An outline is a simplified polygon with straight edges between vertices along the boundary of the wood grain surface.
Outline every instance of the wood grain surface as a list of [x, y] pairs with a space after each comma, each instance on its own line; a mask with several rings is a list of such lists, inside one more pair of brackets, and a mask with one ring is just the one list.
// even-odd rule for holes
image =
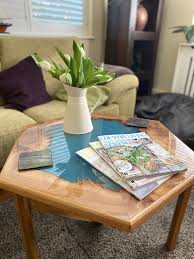
[[22, 233], [23, 241], [25, 247], [27, 259], [37, 259], [39, 258], [38, 249], [37, 243], [35, 237], [33, 226], [31, 214], [31, 209], [30, 200], [17, 195], [16, 198], [17, 207], [18, 217], [21, 225], [21, 229]]
[[[6, 190], [31, 199], [52, 207], [63, 213], [74, 217], [110, 225], [123, 230], [130, 231], [136, 228], [144, 222], [157, 211], [173, 199], [193, 185], [194, 181], [194, 152], [183, 143], [176, 137], [165, 127], [160, 123], [156, 121], [150, 121], [149, 128], [145, 130], [149, 136], [166, 149], [176, 156], [175, 157], [185, 163], [188, 168], [187, 172], [174, 176], [151, 194], [141, 201], [139, 201], [131, 195], [123, 190], [119, 191], [114, 191], [102, 187], [101, 185], [88, 181], [72, 183], [38, 170], [29, 170], [25, 172], [18, 172], [17, 168], [19, 153], [25, 151], [43, 149], [48, 147], [48, 141], [41, 133], [46, 126], [63, 123], [62, 119], [55, 121], [39, 124], [25, 128], [16, 142], [0, 175], [0, 187]], [[98, 118], [119, 119], [125, 122], [127, 118], [95, 114], [94, 113], [93, 118], [98, 119]]]

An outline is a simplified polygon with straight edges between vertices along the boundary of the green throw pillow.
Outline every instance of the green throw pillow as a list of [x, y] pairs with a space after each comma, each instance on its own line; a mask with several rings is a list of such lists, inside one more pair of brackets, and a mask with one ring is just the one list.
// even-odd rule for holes
[[[87, 100], [89, 109], [91, 113], [96, 109], [105, 103], [108, 99], [110, 95], [110, 90], [104, 86], [95, 86], [97, 87], [92, 87], [88, 88], [87, 93]], [[59, 87], [54, 96], [56, 99], [67, 102], [67, 94], [65, 89], [62, 85], [61, 87]]]

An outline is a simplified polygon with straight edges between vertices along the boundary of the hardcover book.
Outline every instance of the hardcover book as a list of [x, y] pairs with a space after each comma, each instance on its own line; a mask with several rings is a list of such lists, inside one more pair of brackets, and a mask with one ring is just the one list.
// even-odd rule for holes
[[127, 134], [114, 135], [110, 135], [98, 136], [101, 143], [106, 150], [107, 155], [108, 155], [115, 167], [118, 173], [127, 179], [137, 179], [147, 177], [165, 175], [171, 175], [182, 172], [186, 171], [186, 167], [185, 164], [179, 161], [166, 150], [158, 144], [152, 140], [150, 138], [146, 133], [140, 132], [141, 133]]
[[52, 158], [51, 151], [47, 149], [46, 150], [42, 150], [36, 151], [26, 152], [20, 153], [19, 157], [18, 166], [18, 170], [24, 170], [28, 169], [39, 168], [49, 166], [53, 165], [52, 164]]
[[116, 169], [114, 165], [111, 160], [107, 154], [105, 149], [103, 147], [100, 141], [95, 141], [97, 142], [93, 142], [89, 143], [89, 144], [94, 151], [115, 171], [115, 174], [119, 174], [119, 175], [122, 179], [127, 184], [133, 189], [137, 188], [149, 183], [154, 182], [158, 180], [160, 180], [166, 177], [166, 174], [164, 177], [163, 175], [159, 176], [155, 176], [147, 178], [145, 178], [134, 180], [129, 180], [124, 177], [121, 176], [123, 175], [119, 173]]
[[134, 190], [125, 182], [121, 179], [118, 174], [116, 174], [112, 167], [111, 167], [94, 151], [91, 147], [87, 147], [89, 148], [86, 148], [76, 152], [79, 156], [89, 163], [90, 165], [103, 174], [117, 184], [140, 200], [147, 196], [148, 195], [171, 177], [169, 176], [164, 178], [160, 180], [150, 183], [147, 184], [141, 187], [139, 187]]

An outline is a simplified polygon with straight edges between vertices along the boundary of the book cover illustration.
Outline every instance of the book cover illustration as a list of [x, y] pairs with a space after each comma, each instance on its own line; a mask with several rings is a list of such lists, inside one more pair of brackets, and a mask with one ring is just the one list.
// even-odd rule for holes
[[24, 170], [28, 169], [39, 168], [49, 166], [53, 165], [52, 164], [52, 158], [51, 151], [48, 149], [44, 150], [34, 151], [27, 152], [24, 152], [20, 153], [19, 157], [18, 166], [18, 170]]
[[157, 188], [163, 183], [169, 179], [171, 177], [166, 177], [157, 181], [150, 183], [147, 184], [141, 187], [139, 187], [134, 190], [120, 178], [118, 174], [116, 174], [112, 167], [109, 166], [94, 150], [90, 147], [88, 147], [76, 152], [76, 153], [93, 167], [101, 173], [110, 179], [114, 182], [119, 185], [128, 192], [135, 196], [136, 198], [140, 200], [144, 198]]
[[106, 150], [107, 154], [111, 160], [115, 167], [117, 171], [121, 174], [127, 179], [136, 179], [145, 177], [165, 175], [174, 174], [185, 171], [186, 167], [183, 162], [178, 161], [167, 151], [158, 144], [149, 138], [148, 134], [140, 132], [142, 133], [128, 134], [112, 135], [98, 136], [101, 143]]
[[112, 168], [115, 172], [115, 174], [119, 174], [120, 178], [121, 176], [121, 181], [125, 182], [127, 184], [133, 189], [140, 187], [146, 184], [160, 180], [166, 177], [166, 175], [164, 176], [155, 176], [147, 178], [138, 179], [134, 180], [129, 180], [124, 177], [123, 176], [123, 175], [119, 173], [116, 169], [109, 156], [107, 155], [106, 150], [102, 145], [100, 141], [95, 141], [97, 142], [93, 142], [89, 143], [89, 144], [96, 153]]

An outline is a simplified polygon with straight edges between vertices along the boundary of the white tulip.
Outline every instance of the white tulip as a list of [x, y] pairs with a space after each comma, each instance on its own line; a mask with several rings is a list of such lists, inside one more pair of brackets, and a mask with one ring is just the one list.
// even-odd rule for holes
[[84, 47], [80, 47], [81, 56], [84, 57], [86, 56], [86, 53], [84, 49], [82, 48]]
[[39, 65], [43, 70], [48, 71], [52, 69], [52, 67], [50, 63], [48, 61], [44, 60], [40, 62], [39, 61]]
[[69, 56], [71, 55], [65, 54], [64, 56], [67, 61], [70, 62], [71, 57]]
[[70, 74], [71, 73], [63, 73], [62, 76], [61, 74], [59, 78], [61, 82], [62, 81], [64, 83], [69, 84], [67, 85], [72, 85], [72, 78]]

